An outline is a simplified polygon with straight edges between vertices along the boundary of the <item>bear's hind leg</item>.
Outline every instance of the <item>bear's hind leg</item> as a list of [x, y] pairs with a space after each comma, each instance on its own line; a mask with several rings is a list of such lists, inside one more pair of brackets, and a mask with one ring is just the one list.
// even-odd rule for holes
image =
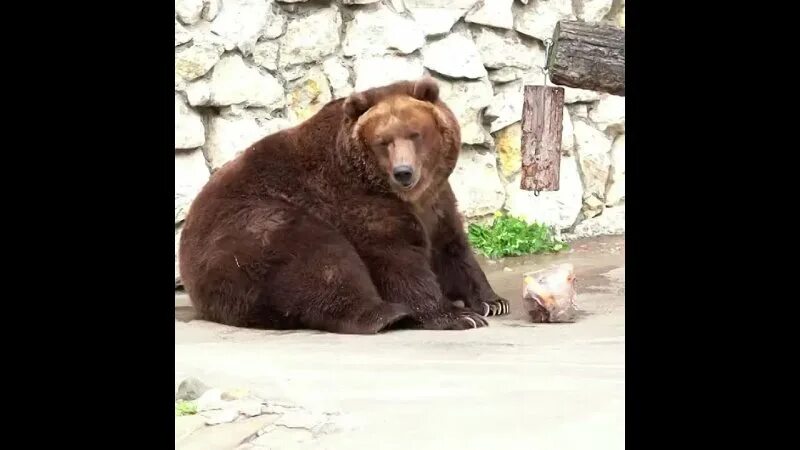
[[349, 242], [333, 228], [305, 214], [300, 217], [290, 226], [271, 232], [269, 253], [287, 255], [279, 265], [272, 265], [270, 270], [264, 273], [262, 288], [250, 314], [250, 326], [268, 328], [306, 328], [344, 334], [373, 334], [390, 329], [415, 324], [410, 317], [412, 312], [408, 306], [383, 301], [372, 282], [367, 268]]

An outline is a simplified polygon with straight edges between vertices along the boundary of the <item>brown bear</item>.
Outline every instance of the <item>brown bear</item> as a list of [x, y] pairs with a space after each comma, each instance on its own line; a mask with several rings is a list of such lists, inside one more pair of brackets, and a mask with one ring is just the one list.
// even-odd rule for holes
[[[340, 333], [373, 334], [392, 328], [467, 329], [489, 325], [484, 316], [508, 313], [509, 303], [494, 292], [469, 247], [448, 179], [456, 164], [460, 149], [460, 128], [451, 110], [439, 99], [437, 84], [430, 77], [371, 89], [329, 102], [317, 114], [297, 126], [266, 136], [214, 173], [192, 204], [183, 228], [180, 249], [180, 269], [185, 288], [201, 318], [234, 326], [268, 329], [312, 329]], [[453, 303], [462, 300], [464, 308]]]

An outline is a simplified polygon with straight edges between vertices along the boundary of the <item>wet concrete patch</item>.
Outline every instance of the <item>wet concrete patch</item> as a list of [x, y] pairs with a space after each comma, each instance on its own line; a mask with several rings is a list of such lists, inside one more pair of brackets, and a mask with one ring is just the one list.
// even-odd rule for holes
[[[624, 236], [606, 236], [579, 240], [570, 243], [571, 251], [552, 255], [535, 255], [502, 259], [495, 262], [482, 257], [477, 257], [495, 291], [511, 303], [511, 313], [507, 316], [497, 317], [502, 321], [528, 321], [529, 317], [522, 300], [522, 281], [524, 273], [545, 268], [551, 265], [567, 262], [574, 264], [577, 278], [578, 300], [579, 306], [588, 304], [588, 309], [582, 309], [576, 321], [584, 320], [592, 314], [592, 294], [614, 293], [624, 295], [624, 253], [625, 243]], [[187, 294], [179, 291], [176, 295], [175, 320], [182, 322], [190, 322], [198, 319]], [[281, 334], [291, 334], [297, 331], [282, 331]], [[599, 312], [607, 312], [606, 308]]]

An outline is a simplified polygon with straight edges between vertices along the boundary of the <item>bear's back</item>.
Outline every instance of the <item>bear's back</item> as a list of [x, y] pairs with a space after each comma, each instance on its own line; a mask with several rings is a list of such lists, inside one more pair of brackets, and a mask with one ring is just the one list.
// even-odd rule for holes
[[336, 138], [342, 118], [342, 99], [337, 99], [327, 104], [315, 115], [294, 127], [285, 129], [266, 136], [253, 144], [235, 158], [216, 170], [193, 202], [186, 220], [186, 228], [203, 227], [199, 234], [205, 234], [224, 217], [234, 214], [242, 208], [247, 208], [270, 198], [302, 204], [326, 202], [331, 199], [314, 197], [334, 195], [330, 186], [339, 180], [329, 180], [328, 173], [336, 173], [328, 167], [333, 163], [332, 154], [335, 150]]

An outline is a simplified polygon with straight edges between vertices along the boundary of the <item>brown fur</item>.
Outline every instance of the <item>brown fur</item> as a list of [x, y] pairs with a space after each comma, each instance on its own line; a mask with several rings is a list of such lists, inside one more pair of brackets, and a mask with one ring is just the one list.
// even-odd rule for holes
[[[460, 130], [453, 114], [438, 98], [438, 88], [431, 79], [414, 82], [401, 82], [355, 94], [326, 104], [316, 115], [297, 126], [265, 137], [216, 172], [192, 204], [184, 226], [179, 254], [182, 279], [192, 301], [203, 319], [237, 326], [274, 329], [309, 328], [344, 333], [375, 333], [396, 326], [412, 326], [430, 329], [464, 329], [488, 324], [480, 314], [507, 309], [507, 303], [494, 293], [468, 247], [448, 178], [454, 168], [460, 148]], [[406, 189], [392, 180], [392, 169], [399, 163], [413, 165], [416, 181]], [[452, 300], [463, 300], [469, 309], [454, 306]]]

